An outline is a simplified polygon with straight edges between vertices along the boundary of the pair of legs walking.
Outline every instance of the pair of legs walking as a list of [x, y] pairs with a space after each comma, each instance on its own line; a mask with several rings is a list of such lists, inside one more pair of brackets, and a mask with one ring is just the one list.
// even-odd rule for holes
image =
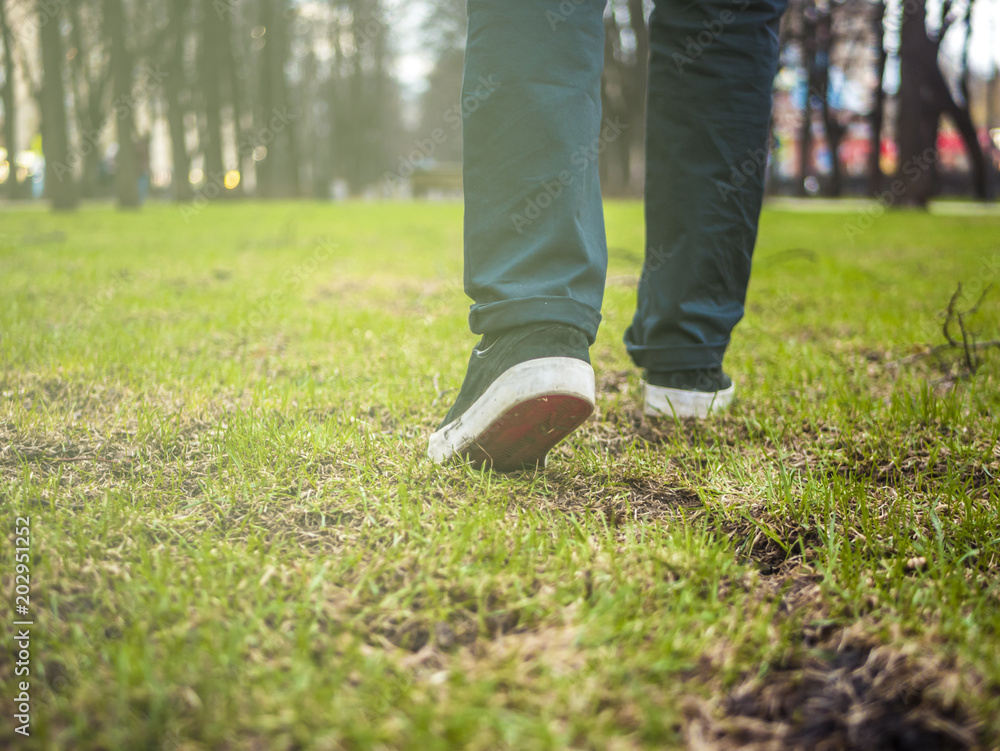
[[[598, 169], [600, 146], [634, 124], [602, 118], [601, 79], [604, 55], [604, 0], [470, 0], [464, 91], [465, 288], [473, 300], [469, 327], [484, 338], [473, 355], [463, 391], [431, 443], [431, 455], [438, 460], [465, 453], [502, 468], [544, 458], [549, 437], [558, 441], [589, 414], [582, 368], [600, 323], [607, 257]], [[640, 278], [636, 313], [624, 341], [635, 364], [646, 371], [648, 411], [656, 396], [702, 393], [721, 403], [731, 391], [721, 368], [732, 330], [742, 315], [763, 192], [772, 88], [778, 57], [777, 25], [786, 0], [657, 0], [650, 19], [645, 181], [646, 258]], [[536, 374], [483, 412], [488, 390], [513, 368], [549, 357], [551, 363], [531, 365]], [[560, 395], [558, 368], [578, 369], [577, 383]], [[471, 436], [481, 425], [456, 432], [454, 422], [469, 422], [477, 408], [486, 431]], [[505, 453], [504, 441], [520, 445]]]

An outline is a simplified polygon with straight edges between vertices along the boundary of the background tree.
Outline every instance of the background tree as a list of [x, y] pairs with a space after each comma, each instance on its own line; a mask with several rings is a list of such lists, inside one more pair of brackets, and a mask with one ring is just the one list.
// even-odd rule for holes
[[[447, 137], [418, 158], [457, 163], [462, 155], [461, 119], [444, 120], [451, 109], [460, 113], [466, 20], [464, 0], [430, 0], [413, 6], [387, 0], [169, 0], [0, 0], [4, 121], [2, 139], [17, 153], [15, 125], [41, 122], [50, 170], [49, 189], [66, 205], [67, 180], [87, 198], [109, 193], [106, 166], [117, 170], [115, 193], [121, 206], [136, 205], [150, 137], [156, 190], [182, 200], [251, 195], [262, 198], [375, 194], [386, 191], [385, 174], [398, 174], [436, 128], [444, 127]], [[972, 3], [964, 0], [953, 6], [966, 34], [951, 92], [936, 61], [941, 38], [952, 23], [952, 0], [946, 2], [939, 34], [929, 36], [924, 0], [909, 0], [904, 18], [888, 0], [791, 0], [779, 34], [782, 53], [772, 133], [780, 147], [768, 173], [768, 189], [804, 193], [815, 182], [822, 194], [880, 192], [882, 138], [898, 141], [900, 169], [935, 145], [938, 116], [947, 114], [967, 144], [975, 194], [985, 195], [991, 166], [978, 145], [968, 97], [981, 91], [969, 61]], [[605, 116], [629, 124], [600, 154], [600, 177], [606, 195], [641, 195], [648, 45], [647, 0], [611, 0], [605, 14], [605, 66], [600, 87]], [[422, 57], [431, 67], [421, 94], [394, 73], [401, 55]], [[903, 201], [923, 203], [933, 194], [935, 165], [925, 168]], [[903, 84], [898, 97], [881, 83], [900, 58]], [[410, 24], [420, 14], [424, 17], [413, 39]], [[33, 92], [39, 107], [9, 82]], [[114, 164], [103, 159], [109, 148], [118, 150]], [[29, 7], [34, 21], [23, 21]]]
[[262, 144], [267, 153], [257, 164], [258, 191], [262, 197], [290, 197], [298, 194], [298, 167], [290, 132], [294, 127], [294, 120], [299, 114], [289, 111], [285, 70], [288, 54], [287, 28], [289, 9], [286, 0], [261, 0], [260, 24], [262, 47], [259, 59], [258, 77], [260, 96], [255, 119], [258, 134], [267, 134], [268, 144]]
[[[815, 23], [812, 30], [815, 35], [815, 53], [812, 61], [810, 93], [814, 91], [819, 102], [824, 135], [829, 155], [830, 169], [823, 192], [826, 196], [837, 197], [841, 195], [843, 190], [842, 166], [840, 154], [840, 146], [846, 131], [846, 127], [831, 102], [831, 68], [835, 45], [837, 41], [834, 30], [834, 6], [829, 2], [821, 2], [816, 5]], [[841, 15], [845, 15], [849, 6], [845, 3], [839, 3]]]
[[441, 144], [435, 144], [433, 156], [437, 161], [456, 163], [462, 159], [462, 130], [450, 115], [452, 111], [462, 112], [461, 96], [464, 62], [464, 50], [459, 47], [440, 51], [435, 65], [428, 77], [428, 89], [422, 98], [420, 123], [418, 130], [421, 139], [425, 139], [437, 128], [442, 128], [448, 137]]
[[71, 210], [75, 208], [78, 200], [70, 155], [63, 64], [65, 57], [61, 32], [62, 6], [38, 0], [36, 8], [38, 17], [43, 79], [40, 94], [40, 103], [42, 126], [42, 143], [45, 160], [45, 185], [46, 193], [56, 210]]
[[87, 198], [96, 197], [103, 187], [99, 184], [102, 155], [100, 136], [108, 117], [108, 96], [113, 74], [102, 34], [104, 14], [98, 4], [89, 0], [72, 0], [66, 4], [70, 22], [70, 80], [77, 130], [79, 135], [82, 170], [79, 186], [81, 196]]
[[[240, 40], [250, 40], [250, 29], [247, 19], [247, 14], [228, 14], [222, 13], [222, 20], [226, 28], [224, 53], [227, 59], [228, 83], [232, 135], [235, 146], [231, 166], [243, 173], [252, 169], [252, 158], [241, 145], [247, 143], [253, 123], [248, 123], [247, 97], [248, 64], [247, 45]], [[232, 192], [236, 196], [242, 195], [245, 189], [245, 183], [241, 180]], [[216, 13], [221, 11], [216, 3]]]
[[421, 99], [421, 114], [417, 131], [420, 138], [425, 138], [437, 128], [444, 128], [448, 138], [442, 143], [435, 145], [434, 158], [439, 161], [455, 163], [461, 161], [463, 148], [461, 127], [455, 127], [453, 118], [446, 122], [445, 118], [450, 111], [462, 112], [461, 93], [463, 76], [465, 35], [467, 26], [466, 5], [464, 0], [435, 0], [421, 28], [421, 36], [426, 42], [426, 48], [432, 51], [435, 59], [434, 67], [428, 77], [428, 87]]
[[641, 181], [633, 177], [633, 165], [636, 157], [640, 156], [644, 137], [647, 66], [649, 52], [647, 23], [642, 0], [620, 0], [610, 3], [605, 16], [605, 64], [602, 79], [602, 106], [605, 118], [618, 119], [628, 125], [613, 142], [608, 143], [600, 157], [600, 171], [603, 192], [608, 195], [639, 195], [642, 190]]
[[126, 39], [127, 22], [122, 0], [104, 0], [105, 16], [104, 20], [110, 40], [111, 53], [110, 64], [114, 85], [114, 98], [111, 116], [114, 123], [118, 147], [116, 159], [116, 190], [118, 205], [123, 208], [134, 208], [139, 206], [139, 174], [135, 135], [134, 113], [135, 99], [132, 95], [133, 81], [133, 69], [132, 58]]
[[187, 21], [189, 6], [187, 0], [171, 0], [167, 4], [167, 60], [165, 66], [166, 73], [164, 88], [172, 164], [172, 193], [175, 200], [188, 202], [193, 196], [189, 175], [191, 170], [187, 141], [186, 115], [190, 104], [186, 56], [188, 29]]
[[878, 195], [882, 191], [883, 175], [881, 165], [882, 135], [886, 97], [885, 96], [884, 82], [887, 59], [885, 40], [885, 25], [886, 3], [882, 0], [877, 0], [873, 5], [870, 21], [875, 53], [875, 84], [869, 120], [868, 190], [873, 195]]
[[796, 196], [807, 196], [806, 183], [813, 174], [813, 102], [817, 84], [817, 28], [818, 14], [814, 0], [803, 0], [790, 7], [792, 12], [799, 11], [796, 15], [796, 29], [800, 54], [805, 75], [805, 90], [798, 136], [798, 173], [796, 183]]
[[216, 7], [214, 0], [200, 0], [200, 22], [201, 36], [198, 50], [199, 76], [202, 98], [202, 111], [204, 118], [201, 130], [205, 162], [205, 177], [211, 183], [223, 184], [226, 171], [223, 155], [222, 80], [231, 61], [230, 56], [228, 13], [219, 11], [225, 6]]
[[4, 116], [3, 134], [9, 170], [5, 185], [7, 196], [12, 199], [18, 198], [20, 194], [16, 163], [18, 150], [16, 131], [17, 114], [15, 82], [15, 64], [13, 46], [13, 36], [8, 18], [6, 7], [9, 0], [0, 0], [0, 42], [3, 46], [3, 81], [2, 100]]
[[938, 56], [943, 39], [954, 19], [950, 15], [952, 1], [947, 0], [942, 4], [940, 29], [937, 35], [930, 36], [927, 26], [926, 0], [910, 0], [903, 6], [900, 37], [900, 88], [897, 126], [898, 156], [898, 178], [905, 188], [900, 202], [908, 205], [925, 206], [936, 191], [937, 159], [937, 137], [941, 115], [948, 115], [961, 136], [972, 165], [972, 192], [977, 198], [986, 199], [988, 191], [987, 165], [971, 117], [967, 100], [960, 102], [953, 96], [938, 64]]

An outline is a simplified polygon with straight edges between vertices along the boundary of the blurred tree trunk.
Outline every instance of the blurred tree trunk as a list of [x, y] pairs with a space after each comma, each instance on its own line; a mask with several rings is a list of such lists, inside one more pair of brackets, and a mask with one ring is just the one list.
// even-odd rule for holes
[[171, 141], [172, 163], [172, 184], [174, 199], [181, 202], [191, 201], [193, 194], [189, 178], [190, 170], [190, 160], [186, 143], [185, 111], [181, 103], [181, 94], [186, 84], [184, 53], [184, 46], [186, 30], [185, 17], [188, 7], [187, 0], [170, 0], [167, 5], [168, 9], [168, 26], [170, 41], [170, 57], [167, 67], [167, 75], [164, 82], [167, 105], [167, 116]]
[[135, 103], [132, 96], [132, 62], [126, 39], [126, 21], [122, 0], [104, 0], [104, 20], [111, 43], [111, 69], [114, 82], [114, 100], [112, 109], [116, 129], [118, 148], [116, 163], [116, 185], [119, 208], [137, 208], [140, 202], [138, 180], [138, 165], [134, 131], [134, 111]]
[[19, 197], [19, 187], [16, 161], [18, 150], [16, 138], [16, 105], [14, 80], [15, 74], [13, 51], [13, 40], [6, 12], [6, 0], [0, 0], [0, 40], [3, 44], [4, 60], [4, 85], [2, 97], [4, 113], [4, 126], [3, 133], [9, 168], [8, 178], [5, 185], [8, 198], [14, 199]]
[[[959, 86], [962, 102], [956, 104], [958, 111], [951, 116], [963, 136], [967, 152], [972, 162], [974, 181], [979, 187], [976, 195], [983, 200], [992, 197], [990, 173], [990, 147], [983, 151], [971, 117], [971, 110], [969, 54], [971, 41], [971, 18], [975, 0], [969, 0], [966, 6], [963, 22], [965, 33], [961, 59]], [[988, 85], [985, 90], [987, 98], [990, 92]], [[989, 105], [987, 105], [987, 118], [989, 113]]]
[[[368, 158], [362, 166], [363, 181], [366, 186], [373, 182], [377, 173], [377, 164], [380, 160], [381, 149], [385, 145], [389, 131], [388, 124], [386, 79], [388, 66], [386, 60], [386, 36], [382, 28], [369, 40], [373, 57], [371, 94], [365, 135]], [[369, 28], [369, 22], [377, 16], [379, 0], [374, 0], [364, 19], [363, 29]]]
[[244, 45], [233, 44], [234, 35], [237, 40], [247, 37], [243, 32], [243, 25], [240, 18], [234, 15], [226, 27], [226, 40], [225, 53], [228, 65], [230, 98], [233, 133], [235, 145], [235, 167], [240, 173], [241, 179], [237, 186], [230, 192], [234, 195], [243, 195], [245, 188], [243, 178], [244, 172], [244, 163], [249, 157], [241, 147], [247, 140], [244, 136], [243, 114], [245, 110], [244, 91], [244, 76], [246, 60]]
[[261, 0], [261, 25], [265, 30], [259, 77], [260, 81], [260, 105], [257, 111], [257, 137], [267, 150], [265, 158], [257, 165], [258, 183], [257, 192], [263, 197], [287, 197], [295, 194], [297, 186], [288, 176], [297, 174], [297, 166], [290, 164], [292, 157], [289, 139], [292, 124], [288, 111], [285, 66], [288, 54], [286, 28], [287, 0]]
[[282, 122], [279, 137], [285, 140], [287, 158], [283, 161], [285, 194], [290, 197], [299, 197], [301, 193], [301, 160], [299, 134], [296, 124], [305, 105], [303, 101], [296, 101], [295, 91], [290, 85], [285, 73], [285, 65], [291, 56], [290, 42], [289, 17], [293, 13], [292, 8], [287, 2], [281, 2], [278, 28], [280, 35], [278, 66], [276, 70], [277, 80], [281, 94], [281, 108], [275, 116]]
[[79, 186], [81, 197], [96, 197], [100, 192], [100, 168], [102, 156], [99, 136], [107, 116], [105, 97], [111, 74], [110, 68], [102, 61], [93, 64], [80, 12], [82, 0], [73, 0], [69, 5], [71, 42], [76, 51], [70, 62], [72, 88], [77, 122], [80, 134], [83, 171]]
[[[604, 117], [612, 116], [616, 108], [616, 104], [611, 94], [612, 88], [617, 92], [618, 86], [609, 84], [609, 78], [617, 78], [618, 72], [616, 66], [615, 51], [618, 29], [613, 13], [604, 15], [604, 37], [603, 66], [601, 80], [601, 112]], [[611, 172], [610, 162], [606, 149], [599, 157], [598, 164], [599, 178], [603, 194], [610, 196], [615, 192], [614, 179]]]
[[896, 132], [898, 149], [897, 179], [906, 185], [900, 202], [905, 205], [926, 206], [933, 193], [936, 180], [936, 153], [931, 153], [936, 147], [939, 111], [935, 106], [933, 93], [925, 81], [934, 77], [926, 70], [931, 67], [936, 68], [937, 45], [928, 37], [925, 24], [926, 14], [924, 0], [914, 0], [908, 13], [904, 8], [902, 19], [900, 41], [900, 82]]
[[799, 7], [799, 40], [803, 58], [802, 63], [806, 72], [806, 89], [800, 125], [798, 172], [795, 194], [801, 197], [807, 196], [806, 182], [811, 173], [813, 144], [812, 137], [812, 97], [815, 90], [816, 46], [816, 12], [812, 0], [806, 0]]
[[353, 115], [348, 121], [350, 136], [347, 177], [348, 186], [351, 195], [359, 195], [363, 187], [362, 167], [366, 160], [367, 152], [365, 134], [367, 119], [363, 114], [366, 107], [361, 46], [364, 41], [359, 33], [363, 11], [364, 0], [351, 0], [351, 31], [354, 51], [351, 57], [350, 98], [349, 108]]
[[773, 116], [769, 124], [768, 135], [768, 160], [766, 164], [765, 183], [765, 196], [771, 196], [777, 194], [779, 186], [779, 166], [777, 157], [777, 153], [779, 146], [779, 141]]
[[962, 138], [965, 149], [971, 163], [972, 188], [974, 197], [980, 200], [987, 200], [989, 196], [988, 171], [985, 155], [979, 142], [975, 126], [972, 120], [968, 100], [958, 104], [948, 90], [948, 98], [944, 102], [943, 113], [949, 116]]
[[613, 11], [604, 17], [605, 40], [604, 49], [604, 69], [601, 80], [601, 94], [602, 112], [605, 119], [623, 119], [629, 127], [607, 144], [599, 158], [599, 172], [602, 188], [605, 194], [611, 196], [627, 195], [630, 187], [632, 133], [636, 125], [636, 113], [642, 111], [642, 105], [637, 105], [636, 98], [641, 81], [646, 77], [639, 70], [638, 59], [632, 59], [627, 56], [622, 43], [622, 29]]
[[205, 116], [204, 145], [205, 165], [205, 178], [208, 184], [217, 183], [221, 195], [225, 195], [225, 190], [222, 186], [225, 175], [222, 145], [222, 100], [220, 80], [226, 62], [224, 58], [228, 23], [215, 6], [214, 0], [202, 0], [202, 32], [199, 49], [199, 72]]
[[629, 89], [627, 100], [629, 107], [628, 121], [629, 127], [621, 135], [625, 142], [625, 163], [623, 168], [629, 193], [636, 189], [641, 193], [642, 185], [632, 186], [632, 157], [635, 144], [643, 145], [645, 138], [645, 127], [649, 50], [648, 31], [643, 6], [643, 0], [628, 0], [630, 27], [635, 38], [635, 71], [628, 77]]
[[341, 41], [343, 26], [341, 19], [335, 19], [332, 34], [334, 50], [334, 63], [330, 78], [327, 84], [327, 103], [331, 122], [330, 145], [330, 181], [332, 186], [336, 178], [338, 182], [347, 176], [347, 162], [345, 157], [351, 125], [347, 116], [348, 111], [342, 75], [345, 65], [345, 57]]
[[961, 54], [959, 86], [962, 98], [967, 104], [970, 100], [969, 83], [970, 72], [969, 63], [969, 55], [971, 40], [971, 18], [975, 0], [969, 0], [966, 7], [963, 19], [963, 23], [965, 30], [965, 35]]
[[875, 74], [876, 84], [870, 116], [870, 147], [868, 159], [869, 192], [874, 196], [882, 191], [883, 177], [881, 166], [881, 139], [885, 106], [885, 96], [883, 81], [887, 59], [884, 22], [886, 7], [885, 0], [881, 0], [874, 5], [871, 22], [876, 45], [876, 65]]
[[842, 170], [839, 152], [839, 148], [846, 129], [837, 118], [830, 104], [830, 73], [831, 57], [834, 44], [833, 18], [830, 4], [824, 4], [816, 8], [815, 37], [816, 41], [813, 79], [816, 93], [821, 102], [821, 111], [825, 136], [830, 160], [830, 174], [826, 184], [825, 194], [830, 197], [839, 197], [842, 193]]
[[[256, 131], [260, 140], [260, 134], [266, 132], [267, 120], [274, 105], [275, 95], [272, 71], [274, 66], [272, 59], [275, 55], [275, 37], [274, 4], [281, 0], [260, 0], [260, 25], [264, 29], [263, 46], [260, 59], [258, 75], [259, 98], [260, 103], [255, 114]], [[256, 166], [257, 185], [256, 192], [260, 197], [269, 198], [276, 194], [275, 175], [275, 164], [278, 151], [278, 144], [272, 139], [269, 143], [261, 145], [266, 149], [266, 153]]]
[[70, 23], [70, 42], [76, 51], [69, 63], [69, 78], [77, 124], [80, 136], [83, 171], [78, 187], [82, 198], [93, 198], [97, 196], [99, 176], [100, 151], [94, 135], [101, 129], [94, 126], [94, 114], [103, 119], [103, 111], [93, 109], [90, 105], [91, 82], [89, 77], [87, 47], [82, 29], [80, 13], [81, 0], [73, 0], [67, 4]]
[[968, 102], [958, 103], [951, 94], [937, 61], [940, 44], [951, 21], [949, 14], [951, 2], [946, 0], [943, 7], [940, 35], [934, 40], [928, 35], [926, 25], [926, 0], [915, 0], [905, 5], [901, 28], [900, 51], [900, 86], [897, 128], [899, 147], [897, 178], [905, 186], [900, 201], [905, 205], [925, 207], [936, 189], [937, 157], [936, 144], [940, 117], [943, 113], [950, 117], [961, 135], [972, 166], [973, 190], [976, 198], [985, 199], [988, 194], [986, 163], [969, 112]]
[[1000, 108], [997, 107], [1000, 102], [1000, 78], [997, 67], [994, 67], [990, 77], [986, 82], [986, 96], [987, 100], [986, 111], [986, 124], [988, 129], [1000, 127]]
[[[784, 181], [778, 158], [781, 151], [789, 148], [779, 135], [779, 123], [774, 115], [770, 118], [768, 147], [769, 159], [766, 177], [765, 196], [777, 195], [782, 190]], [[799, 36], [797, 28], [798, 14], [798, 5], [796, 0], [789, 0], [788, 6], [780, 21], [778, 34], [779, 56], [782, 61], [790, 59], [790, 50], [798, 40]], [[772, 109], [774, 110], [779, 95], [776, 88], [772, 93]], [[790, 137], [786, 139], [794, 146], [795, 139]], [[794, 188], [794, 177], [787, 183]]]
[[78, 199], [70, 162], [63, 69], [64, 54], [61, 36], [59, 6], [54, 7], [44, 0], [39, 0], [37, 6], [40, 28], [39, 32], [41, 51], [43, 80], [40, 95], [40, 107], [42, 114], [42, 142], [45, 161], [45, 190], [55, 210], [72, 210], [77, 206]]
[[326, 79], [319, 83], [318, 93], [322, 103], [323, 115], [315, 131], [319, 157], [315, 163], [313, 175], [314, 191], [317, 198], [325, 199], [330, 198], [335, 175], [334, 152], [336, 133], [336, 76], [335, 71]]
[[[301, 177], [301, 166], [302, 162], [299, 132], [295, 122], [300, 117], [307, 103], [302, 100], [302, 89], [289, 86], [284, 74], [284, 66], [282, 66], [282, 81], [285, 87], [284, 104], [284, 112], [289, 118], [282, 131], [282, 135], [285, 137], [287, 146], [287, 158], [284, 163], [286, 191], [287, 195], [293, 197], [298, 197], [302, 195]], [[291, 119], [292, 112], [300, 114]], [[285, 50], [287, 58], [287, 45]]]

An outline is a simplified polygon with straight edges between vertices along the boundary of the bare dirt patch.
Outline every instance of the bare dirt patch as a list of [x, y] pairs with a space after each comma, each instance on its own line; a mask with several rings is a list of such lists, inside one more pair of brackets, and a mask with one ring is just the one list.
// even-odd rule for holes
[[946, 662], [918, 653], [915, 648], [902, 649], [878, 643], [857, 627], [851, 627], [813, 643], [809, 632], [802, 633], [805, 648], [799, 656], [774, 667], [762, 676], [752, 670], [742, 682], [719, 699], [692, 702], [687, 709], [686, 743], [694, 751], [767, 750], [802, 751], [894, 749], [900, 751], [922, 751], [978, 748], [980, 725], [963, 707], [959, 697], [971, 679]]

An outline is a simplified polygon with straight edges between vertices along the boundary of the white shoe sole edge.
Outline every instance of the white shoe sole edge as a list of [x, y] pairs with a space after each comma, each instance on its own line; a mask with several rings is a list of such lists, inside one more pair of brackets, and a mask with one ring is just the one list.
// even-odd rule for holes
[[579, 398], [594, 407], [596, 386], [594, 371], [590, 364], [578, 359], [565, 357], [551, 357], [534, 359], [515, 365], [500, 375], [474, 403], [458, 418], [431, 435], [428, 446], [428, 457], [438, 465], [449, 460], [470, 448], [485, 431], [509, 410], [521, 403], [539, 397], [564, 395]]
[[706, 419], [709, 415], [725, 411], [733, 401], [735, 396], [735, 385], [717, 392], [702, 392], [660, 387], [644, 382], [644, 415], [651, 417], [689, 418]]

